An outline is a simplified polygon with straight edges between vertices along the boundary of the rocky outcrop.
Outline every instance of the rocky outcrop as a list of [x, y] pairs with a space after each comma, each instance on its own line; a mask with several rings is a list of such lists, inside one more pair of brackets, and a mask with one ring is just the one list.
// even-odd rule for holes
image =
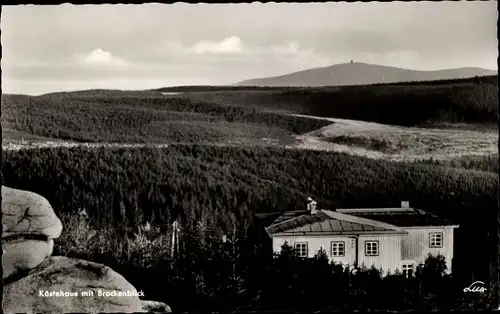
[[109, 267], [96, 263], [83, 260], [58, 256], [50, 257], [53, 251], [54, 239], [60, 236], [62, 229], [61, 222], [46, 199], [36, 193], [13, 189], [2, 186], [2, 222], [3, 226], [2, 241], [3, 254], [2, 259], [4, 274], [3, 312], [8, 313], [59, 313], [78, 312], [82, 313], [119, 312], [123, 313], [144, 312], [167, 313], [171, 311], [169, 306], [160, 302], [139, 300], [142, 292], [137, 290], [122, 276]]
[[11, 312], [54, 313], [85, 312], [137, 312], [142, 311], [141, 303], [138, 297], [138, 293], [133, 286], [120, 275], [107, 266], [83, 260], [57, 256], [48, 258], [22, 278], [4, 286], [4, 296], [3, 307]]
[[15, 241], [3, 242], [1, 247], [4, 251], [2, 258], [3, 270], [3, 278], [7, 280], [16, 275], [20, 275], [25, 272], [36, 267], [52, 254], [53, 246], [54, 245], [53, 240], [42, 241], [38, 240], [32, 240], [16, 239]]
[[62, 223], [55, 214], [49, 202], [43, 197], [35, 193], [14, 189], [2, 186], [2, 223], [3, 227], [2, 238], [2, 247], [5, 252], [2, 258], [2, 263], [4, 271], [3, 278], [4, 279], [35, 267], [52, 254], [53, 246], [53, 240], [60, 236], [62, 229]]
[[171, 308], [166, 304], [161, 302], [153, 301], [141, 300], [141, 304], [142, 310], [143, 311], [151, 313], [171, 313]]

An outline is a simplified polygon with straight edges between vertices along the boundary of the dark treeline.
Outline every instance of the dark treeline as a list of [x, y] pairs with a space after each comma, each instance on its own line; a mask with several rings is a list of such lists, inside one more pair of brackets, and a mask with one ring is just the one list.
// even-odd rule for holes
[[285, 92], [273, 96], [278, 103], [288, 104], [297, 104], [295, 110], [299, 108], [306, 114], [321, 116], [369, 121], [387, 124], [406, 126], [413, 126], [429, 122], [468, 123], [495, 123], [497, 120], [498, 86], [487, 83], [475, 83], [471, 82], [445, 85], [405, 85], [383, 86], [340, 87], [335, 90], [305, 90]]
[[304, 88], [286, 88], [274, 91], [228, 90], [217, 90], [210, 92], [188, 92], [182, 96], [194, 99], [209, 99], [214, 102], [222, 102], [234, 105], [264, 108], [271, 110], [282, 110], [311, 115], [369, 121], [387, 124], [405, 126], [417, 126], [435, 122], [458, 123], [491, 124], [497, 122], [498, 84], [498, 76], [484, 77], [458, 80], [423, 82], [408, 82], [395, 84]]
[[415, 81], [403, 82], [388, 84], [372, 84], [376, 86], [385, 85], [390, 85], [394, 86], [401, 85], [430, 85], [428, 84], [435, 85], [451, 84], [464, 83], [471, 83], [469, 82], [478, 83], [483, 83], [495, 85], [498, 85], [498, 75], [491, 75], [487, 76], [477, 76], [468, 78], [450, 79], [445, 80], [427, 81]]
[[16, 95], [2, 96], [2, 103], [4, 127], [40, 136], [79, 141], [98, 142], [176, 142], [180, 143], [193, 142], [220, 141], [237, 138], [251, 138], [258, 139], [266, 137], [290, 139], [292, 134], [305, 133], [329, 124], [331, 122], [315, 119], [282, 115], [258, 111], [254, 109], [228, 106], [205, 102], [198, 102], [183, 98], [170, 98], [162, 96], [143, 96], [122, 95], [118, 93], [105, 96], [88, 97], [70, 94], [33, 97]]
[[129, 96], [133, 97], [144, 96], [149, 96], [152, 94], [151, 91], [144, 90], [127, 90], [105, 89], [91, 89], [87, 90], [69, 91], [60, 92], [56, 92], [48, 93], [37, 96], [33, 96], [31, 97], [50, 98], [66, 98], [66, 99], [74, 97], [116, 97], [114, 96], [122, 97]]
[[[246, 85], [244, 86], [224, 86], [196, 85], [194, 86], [176, 86], [153, 89], [150, 91], [167, 92], [189, 92], [196, 91], [194, 92], [209, 91], [243, 91], [250, 90], [283, 91], [298, 90], [306, 88], [310, 88], [305, 86], [299, 87], [255, 86]], [[447, 84], [468, 83], [472, 82], [479, 83], [487, 83], [497, 85], [498, 80], [498, 76], [483, 76], [477, 77], [444, 80], [424, 81], [415, 81], [392, 83], [381, 83], [366, 85], [362, 86], [388, 86], [415, 85], [438, 85]], [[329, 86], [325, 86], [323, 87], [314, 87], [320, 89], [329, 88]], [[353, 86], [359, 86], [358, 84]]]
[[[3, 170], [4, 184], [10, 187], [29, 190], [46, 196], [59, 216], [74, 214], [80, 208], [85, 208], [92, 218], [92, 224], [99, 230], [115, 231], [93, 250], [81, 250], [75, 254], [80, 257], [105, 262], [122, 273], [141, 289], [156, 290], [147, 283], [167, 281], [161, 272], [168, 258], [159, 253], [164, 246], [160, 245], [154, 249], [141, 249], [141, 252], [156, 252], [148, 266], [144, 266], [144, 257], [135, 258], [117, 253], [124, 243], [117, 235], [148, 221], [154, 226], [168, 225], [178, 218], [185, 233], [203, 233], [196, 245], [213, 246], [220, 242], [220, 235], [236, 228], [239, 240], [248, 238], [246, 232], [253, 223], [253, 213], [259, 213], [303, 209], [304, 198], [311, 196], [319, 202], [322, 208], [331, 209], [337, 208], [399, 206], [401, 200], [409, 200], [413, 206], [441, 215], [461, 224], [455, 239], [454, 274], [470, 284], [472, 278], [485, 281], [488, 275], [488, 243], [487, 233], [492, 222], [491, 215], [497, 208], [498, 174], [432, 165], [396, 163], [334, 153], [280, 149], [213, 147], [201, 145], [175, 145], [168, 148], [104, 149], [69, 148], [4, 151]], [[175, 288], [163, 297], [170, 302], [190, 296], [199, 296], [199, 273], [182, 281], [183, 289]], [[72, 251], [74, 236], [70, 234], [68, 239], [57, 245], [57, 252]], [[207, 275], [212, 272], [202, 260], [191, 266]], [[243, 254], [251, 260], [253, 250], [249, 249]], [[148, 270], [153, 264], [156, 271]], [[71, 232], [72, 228], [66, 228], [64, 232]]]
[[256, 86], [212, 86], [209, 85], [205, 86], [177, 86], [160, 88], [151, 90], [151, 91], [164, 92], [189, 92], [196, 91], [194, 92], [211, 91], [258, 91], [262, 90], [269, 91], [274, 91], [293, 90], [303, 88], [301, 87], [290, 87]]

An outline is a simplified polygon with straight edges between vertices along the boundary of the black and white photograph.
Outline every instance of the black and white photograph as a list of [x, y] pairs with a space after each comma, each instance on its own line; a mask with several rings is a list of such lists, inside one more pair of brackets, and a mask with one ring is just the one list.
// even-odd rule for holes
[[396, 313], [466, 310], [500, 310], [500, 256], [498, 74], [498, 1], [408, 2], [188, 3], [1, 5], [1, 174], [3, 313], [354, 313], [362, 311]]

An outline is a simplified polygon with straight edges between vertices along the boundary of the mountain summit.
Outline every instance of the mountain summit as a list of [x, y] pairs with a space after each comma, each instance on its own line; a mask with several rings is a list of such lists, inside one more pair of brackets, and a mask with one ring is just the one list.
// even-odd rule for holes
[[426, 71], [412, 70], [394, 67], [377, 65], [359, 62], [353, 62], [349, 63], [339, 64], [326, 67], [308, 69], [284, 75], [266, 78], [260, 78], [247, 80], [234, 84], [237, 86], [334, 86], [357, 85], [364, 85], [382, 83], [389, 83], [456, 79], [478, 76], [497, 75], [497, 71], [471, 67], [430, 71]]

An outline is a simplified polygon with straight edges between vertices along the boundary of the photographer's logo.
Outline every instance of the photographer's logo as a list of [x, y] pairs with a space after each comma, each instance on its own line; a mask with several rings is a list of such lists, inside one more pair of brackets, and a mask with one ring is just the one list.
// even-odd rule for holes
[[471, 292], [476, 293], [474, 292], [484, 293], [487, 289], [484, 287], [485, 283], [481, 281], [474, 281], [470, 286], [463, 289], [464, 292]]

